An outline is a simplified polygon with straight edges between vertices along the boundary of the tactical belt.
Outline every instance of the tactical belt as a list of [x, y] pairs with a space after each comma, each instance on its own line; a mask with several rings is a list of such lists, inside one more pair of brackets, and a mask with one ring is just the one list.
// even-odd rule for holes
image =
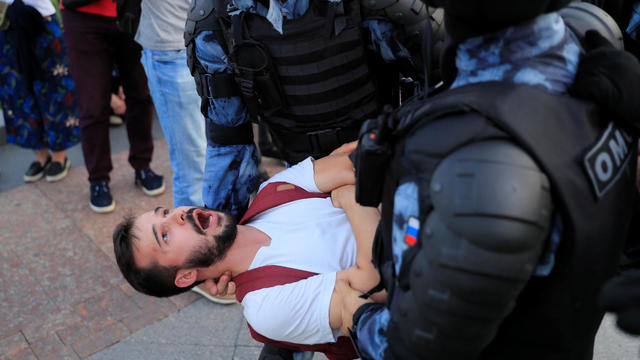
[[298, 133], [277, 131], [276, 136], [284, 146], [282, 147], [289, 152], [310, 154], [316, 156], [321, 155], [325, 155], [332, 151], [344, 143], [357, 139], [359, 132], [359, 127], [341, 128], [326, 129], [304, 133]]

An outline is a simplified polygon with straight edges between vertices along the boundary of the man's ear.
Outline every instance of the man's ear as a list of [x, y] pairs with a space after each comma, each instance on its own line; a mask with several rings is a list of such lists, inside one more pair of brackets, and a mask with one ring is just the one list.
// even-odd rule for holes
[[187, 287], [193, 284], [197, 279], [197, 269], [179, 269], [174, 282], [177, 287]]

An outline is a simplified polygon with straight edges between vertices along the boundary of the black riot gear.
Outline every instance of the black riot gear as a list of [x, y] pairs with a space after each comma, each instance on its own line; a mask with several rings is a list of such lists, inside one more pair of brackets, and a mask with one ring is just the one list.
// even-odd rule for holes
[[[388, 358], [470, 359], [506, 359], [521, 358], [586, 359], [591, 357], [590, 344], [603, 314], [597, 307], [594, 295], [605, 280], [615, 271], [633, 200], [636, 150], [631, 137], [611, 124], [602, 124], [592, 106], [569, 97], [550, 94], [528, 86], [487, 83], [471, 85], [443, 93], [430, 100], [408, 104], [387, 118], [386, 126], [393, 129], [393, 159], [384, 180], [382, 221], [374, 246], [374, 257], [389, 295], [391, 319], [387, 330]], [[418, 186], [419, 218], [419, 241], [402, 255], [402, 268], [397, 271], [393, 268], [392, 228], [399, 220], [394, 213], [395, 189], [409, 182]], [[554, 269], [548, 277], [532, 277], [533, 271], [552, 231], [557, 231], [557, 218], [563, 223], [562, 237]], [[608, 159], [616, 166], [599, 175], [594, 156]], [[597, 273], [589, 270], [595, 263], [598, 267]]]
[[[437, 36], [442, 37], [442, 12], [428, 12], [425, 4], [408, 2], [362, 2], [368, 7], [364, 11], [359, 0], [336, 2], [321, 0], [312, 0], [306, 13], [299, 18], [284, 21], [281, 35], [262, 15], [238, 11], [229, 1], [195, 0], [191, 8], [185, 29], [188, 64], [196, 81], [199, 94], [203, 98], [202, 111], [206, 114], [209, 99], [241, 96], [254, 121], [260, 122], [269, 129], [271, 138], [285, 160], [294, 163], [309, 155], [323, 156], [341, 144], [357, 138], [360, 126], [364, 120], [376, 116], [382, 104], [398, 105], [400, 97], [407, 98], [421, 80], [420, 59], [400, 57], [395, 65], [384, 64], [377, 56], [370, 56], [366, 45], [371, 35], [362, 29], [363, 11], [372, 19], [383, 17], [406, 26], [398, 34], [411, 53], [420, 53], [421, 28], [427, 24], [426, 18], [431, 15]], [[208, 74], [195, 55], [195, 36], [206, 30], [211, 30], [226, 54], [233, 73]], [[224, 146], [244, 138], [243, 143], [249, 143], [248, 127], [228, 127], [219, 125], [209, 131], [211, 140]], [[398, 72], [403, 73], [404, 78], [399, 78]]]

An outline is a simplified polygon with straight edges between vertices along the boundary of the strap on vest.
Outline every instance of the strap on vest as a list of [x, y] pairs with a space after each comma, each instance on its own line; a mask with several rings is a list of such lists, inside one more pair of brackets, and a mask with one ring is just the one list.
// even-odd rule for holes
[[274, 265], [270, 265], [249, 270], [234, 277], [233, 280], [236, 285], [236, 300], [241, 303], [247, 293], [260, 289], [296, 282], [312, 276], [317, 275], [317, 273], [310, 272], [292, 268]]
[[[236, 300], [241, 303], [245, 296], [250, 292], [261, 289], [296, 282], [318, 274], [293, 268], [273, 265], [269, 265], [249, 270], [234, 277], [233, 280], [237, 286], [236, 291]], [[264, 343], [299, 351], [311, 351], [324, 353], [327, 358], [331, 360], [349, 360], [358, 357], [349, 338], [344, 336], [340, 336], [336, 343], [331, 343], [308, 345], [273, 340], [262, 335], [256, 331], [248, 324], [251, 335], [255, 340]]]
[[330, 196], [330, 194], [324, 193], [317, 193], [309, 192], [295, 185], [284, 182], [273, 182], [268, 184], [260, 191], [258, 193], [245, 214], [240, 221], [239, 224], [245, 224], [256, 215], [264, 211], [283, 204], [286, 203], [302, 199], [313, 198], [326, 198]]
[[227, 98], [241, 95], [238, 89], [232, 74], [220, 73], [210, 74], [203, 71], [199, 71], [194, 74], [194, 77], [198, 76], [200, 81], [195, 82], [199, 84], [198, 93], [201, 97], [206, 97], [210, 99], [219, 98]]
[[226, 126], [217, 124], [209, 120], [206, 123], [207, 139], [214, 142], [216, 144], [225, 146], [234, 145], [244, 145], [253, 144], [253, 135], [252, 124], [251, 122], [247, 122], [235, 127]]

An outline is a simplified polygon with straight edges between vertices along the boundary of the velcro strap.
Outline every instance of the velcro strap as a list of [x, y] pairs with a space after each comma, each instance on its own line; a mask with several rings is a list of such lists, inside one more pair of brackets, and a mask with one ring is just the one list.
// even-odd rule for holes
[[213, 142], [218, 145], [228, 146], [229, 145], [240, 145], [253, 144], [253, 131], [251, 122], [247, 122], [235, 127], [231, 127], [217, 124], [210, 120], [206, 121], [206, 128], [208, 140]]
[[203, 73], [198, 73], [200, 80], [199, 84], [200, 84], [199, 94], [210, 99], [219, 98], [225, 98], [239, 96], [240, 94], [232, 74], [220, 73], [213, 74]]

